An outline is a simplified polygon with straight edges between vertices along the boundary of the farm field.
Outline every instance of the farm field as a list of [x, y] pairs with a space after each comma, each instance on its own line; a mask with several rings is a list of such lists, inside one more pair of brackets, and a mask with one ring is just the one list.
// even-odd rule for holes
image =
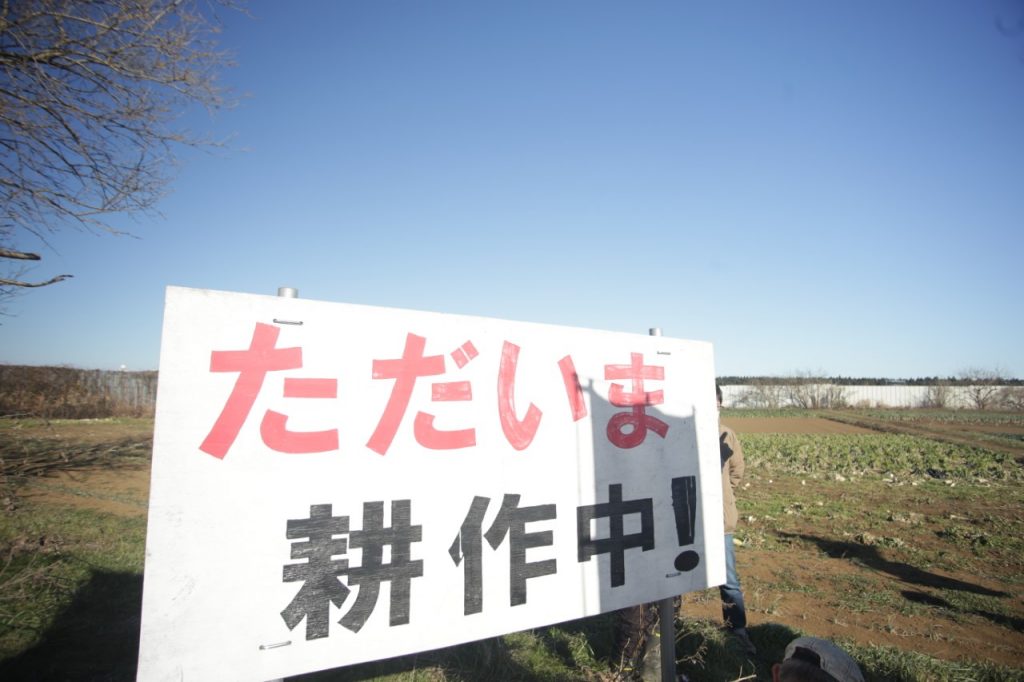
[[[1024, 670], [1024, 601], [1020, 598], [1024, 576], [1024, 488], [1021, 477], [1022, 419], [937, 419], [925, 413], [911, 422], [905, 411], [901, 422], [887, 415], [841, 414], [834, 418], [726, 417], [723, 421], [737, 430], [748, 457], [747, 478], [737, 500], [741, 515], [737, 560], [753, 631], [761, 624], [784, 625], [804, 632], [866, 647], [894, 647], [944, 660], [988, 662]], [[717, 589], [685, 596], [681, 615], [701, 619], [721, 619]], [[965, 449], [999, 442], [998, 455]], [[902, 459], [902, 470], [887, 471], [885, 458]], [[907, 423], [914, 427], [903, 431], [892, 426]]]
[[[744, 657], [718, 629], [721, 617], [717, 589], [684, 595], [677, 620], [679, 669], [692, 680], [770, 679], [770, 668], [791, 638], [803, 633], [836, 639], [856, 657], [869, 680], [1024, 680], [1024, 416], [857, 410], [831, 416], [727, 412], [723, 420], [739, 433], [748, 461], [747, 477], [738, 497], [741, 516], [737, 554], [757, 656]], [[142, 419], [49, 422], [0, 420], [0, 450], [6, 477], [0, 496], [0, 679], [133, 679], [139, 623], [152, 420]], [[473, 680], [477, 679], [614, 680], [619, 662], [609, 636], [609, 616], [402, 659], [305, 677], [309, 679]]]

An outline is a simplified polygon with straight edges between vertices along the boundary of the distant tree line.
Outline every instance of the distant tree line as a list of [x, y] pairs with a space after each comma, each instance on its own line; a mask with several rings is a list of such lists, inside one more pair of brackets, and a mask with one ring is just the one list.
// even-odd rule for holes
[[1008, 377], [970, 378], [961, 376], [939, 377], [940, 376], [901, 379], [870, 377], [816, 376], [801, 375], [788, 376], [729, 376], [718, 377], [717, 382], [720, 386], [753, 385], [770, 385], [787, 386], [798, 380], [802, 383], [810, 381], [841, 386], [931, 386], [936, 385], [959, 386], [978, 385], [1024, 386], [1024, 379]]
[[787, 406], [811, 409], [830, 409], [850, 406], [850, 391], [857, 386], [916, 386], [925, 388], [926, 392], [917, 407], [942, 408], [967, 405], [979, 410], [998, 409], [1018, 411], [1024, 409], [1024, 381], [1007, 376], [1006, 372], [997, 369], [969, 368], [961, 371], [954, 377], [932, 377], [912, 379], [858, 378], [827, 376], [823, 373], [799, 372], [787, 377], [773, 376], [728, 376], [717, 379], [720, 386], [740, 386], [744, 388], [734, 404], [745, 407], [776, 408]]
[[[964, 370], [957, 377], [904, 379], [830, 377], [822, 373], [797, 373], [790, 377], [768, 376], [723, 376], [718, 379], [719, 385], [745, 387], [733, 401], [736, 406], [765, 408], [796, 407], [811, 409], [841, 408], [850, 406], [850, 392], [854, 386], [925, 386], [927, 391], [916, 406], [940, 408], [967, 404], [976, 409], [1024, 410], [1024, 381], [1006, 377], [1000, 372], [989, 370]], [[148, 416], [153, 415], [158, 377], [157, 372], [87, 370], [68, 367], [21, 366], [0, 364], [0, 416], [34, 416], [48, 418], [92, 418], [114, 416]]]
[[74, 418], [104, 418], [114, 416], [153, 416], [158, 378], [156, 371], [126, 371], [88, 370], [66, 367], [0, 365], [0, 417]]

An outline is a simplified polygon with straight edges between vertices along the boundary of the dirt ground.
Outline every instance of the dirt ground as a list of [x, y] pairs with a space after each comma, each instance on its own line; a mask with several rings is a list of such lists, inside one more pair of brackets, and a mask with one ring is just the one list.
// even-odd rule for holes
[[[758, 624], [775, 623], [834, 640], [851, 640], [863, 645], [892, 646], [948, 660], [988, 661], [1015, 667], [1024, 667], [1024, 602], [1014, 591], [1014, 585], [969, 570], [951, 571], [929, 566], [922, 570], [883, 547], [864, 547], [849, 539], [827, 539], [820, 524], [787, 519], [784, 531], [779, 532], [786, 549], [737, 546], [737, 564], [748, 610], [748, 627], [756, 630]], [[718, 589], [685, 595], [681, 614], [689, 617], [722, 619]], [[949, 594], [961, 593], [990, 601], [962, 610], [958, 618], [948, 618], [948, 613], [919, 608], [910, 615], [897, 603], [902, 600], [920, 606], [948, 606]], [[915, 505], [914, 510], [931, 518], [947, 518], [964, 512], [958, 505], [935, 500], [927, 509]], [[798, 480], [773, 480], [774, 494], [787, 493], [794, 499], [807, 499], [807, 488]], [[997, 598], [1014, 602], [1012, 614], [987, 612], [984, 605]], [[888, 510], [899, 506], [900, 502], [881, 495], [867, 502]], [[753, 527], [772, 533], [773, 522], [758, 521], [741, 521], [741, 531]], [[864, 590], [863, 599], [847, 600], [836, 593], [857, 588]], [[999, 504], [994, 502], [992, 510], [973, 509], [972, 514], [990, 513]]]
[[840, 426], [860, 427], [869, 431], [899, 433], [932, 439], [959, 445], [974, 446], [982, 446], [988, 449], [1013, 455], [1019, 462], [1024, 463], [1024, 427], [1015, 418], [1001, 421], [983, 421], [974, 422], [963, 420], [947, 421], [932, 419], [916, 419], [909, 421], [895, 423], [881, 418], [863, 414], [851, 413], [841, 413], [834, 418], [840, 421], [826, 419], [820, 420], [835, 423]]
[[18, 495], [25, 500], [63, 505], [67, 507], [83, 507], [107, 513], [126, 516], [143, 516], [147, 515], [150, 472], [149, 464], [136, 464], [116, 469], [90, 469], [79, 471], [62, 471], [30, 482]]
[[[918, 568], [885, 547], [865, 547], [856, 543], [825, 539], [821, 524], [801, 523], [799, 518], [786, 518], [785, 531], [778, 533], [779, 523], [744, 515], [744, 496], [755, 498], [759, 493], [748, 487], [738, 495], [741, 518], [740, 536], [745, 530], [781, 538], [792, 549], [785, 551], [747, 546], [737, 547], [737, 563], [747, 603], [749, 626], [755, 628], [760, 623], [779, 623], [823, 637], [868, 645], [893, 646], [948, 660], [988, 661], [1015, 667], [1024, 667], [1024, 601], [1016, 590], [1024, 567], [1020, 562], [1008, 569], [1005, 582], [972, 570], [950, 571], [932, 567]], [[898, 510], [897, 516], [915, 514], [926, 519], [964, 519], [965, 511], [957, 500], [933, 496], [925, 502], [903, 489], [882, 489], [875, 492], [857, 491], [859, 507]], [[746, 433], [855, 434], [879, 432], [868, 428], [819, 418], [749, 418], [724, 419], [741, 437]], [[831, 482], [811, 482], [814, 492], [809, 492], [806, 479], [771, 480], [772, 493], [798, 501], [842, 495], [842, 485]], [[721, 619], [721, 609], [717, 589], [685, 596], [682, 613], [691, 617]], [[961, 618], [947, 618], [948, 611], [893, 607], [892, 595], [919, 606], [947, 606], [950, 594], [964, 594], [979, 600], [977, 606], [959, 609]], [[918, 427], [918, 432], [931, 431], [929, 435], [952, 436], [983, 430], [1018, 433], [1017, 426], [984, 427], [930, 423]], [[844, 608], [828, 595], [847, 585], [863, 585], [866, 603], [876, 602], [879, 607]], [[975, 518], [997, 518], [1008, 513], [1020, 515], [1019, 507], [1009, 509], [1002, 499], [980, 499], [968, 513]], [[916, 533], [913, 540], [921, 552], [945, 553], [949, 542], [936, 536], [928, 543], [929, 534]], [[1012, 604], [1007, 613], [986, 609], [995, 599]], [[757, 479], [752, 485], [764, 486], [769, 482]]]
[[[820, 523], [787, 517], [785, 524], [745, 516], [742, 523], [749, 536], [768, 538], [767, 547], [753, 541], [737, 548], [738, 567], [744, 587], [750, 628], [756, 633], [757, 625], [775, 623], [836, 640], [895, 647], [950, 660], [987, 661], [1024, 668], [1024, 602], [1017, 591], [1024, 566], [1007, 567], [1006, 582], [970, 570], [950, 571], [928, 566], [916, 566], [886, 547], [866, 547], [831, 535]], [[138, 461], [118, 468], [97, 468], [59, 473], [33, 480], [19, 492], [24, 499], [88, 507], [120, 515], [146, 515], [150, 471], [147, 462]], [[903, 490], [878, 487], [859, 494], [878, 498], [858, 501], [858, 505], [911, 512], [933, 519], [955, 519], [964, 512], [955, 501], [936, 496], [924, 502]], [[802, 433], [817, 434], [872, 433], [868, 428], [816, 418], [725, 419], [741, 436], [745, 433]], [[71, 433], [62, 430], [60, 438], [90, 442], [151, 435], [151, 421], [125, 426], [100, 422], [78, 424]], [[753, 478], [755, 486], [771, 486], [771, 494], [797, 500], [827, 499], [847, 493], [831, 482], [817, 482], [810, 488], [801, 479], [763, 481]], [[717, 588], [684, 596], [682, 614], [686, 617], [721, 619]], [[982, 508], [969, 510], [973, 516], [991, 518], [1008, 512], [1000, 499], [981, 500]], [[833, 597], [838, 591], [850, 591], [863, 590], [862, 604], [851, 607]], [[949, 617], [949, 602], [953, 594], [979, 599], [957, 609], [958, 617]], [[743, 498], [756, 499], [756, 487], [740, 492], [741, 517], [745, 515]], [[1000, 610], [990, 607], [998, 601]], [[1011, 513], [1020, 514], [1019, 505]]]
[[[46, 475], [32, 477], [16, 494], [22, 499], [56, 503], [67, 506], [84, 507], [120, 515], [143, 515], [147, 514], [150, 467], [148, 460], [138, 457], [129, 457], [112, 465], [107, 463], [88, 466], [84, 468], [61, 468]], [[46, 443], [46, 451], [59, 453], [63, 452], [74, 458], [72, 453], [84, 447], [126, 443], [146, 443], [152, 439], [153, 419], [87, 419], [83, 420], [63, 420], [19, 425], [17, 438]]]
[[722, 422], [734, 429], [738, 434], [749, 433], [777, 433], [810, 434], [868, 434], [877, 432], [870, 429], [854, 425], [813, 417], [760, 418], [756, 417], [743, 417], [734, 419], [724, 418]]

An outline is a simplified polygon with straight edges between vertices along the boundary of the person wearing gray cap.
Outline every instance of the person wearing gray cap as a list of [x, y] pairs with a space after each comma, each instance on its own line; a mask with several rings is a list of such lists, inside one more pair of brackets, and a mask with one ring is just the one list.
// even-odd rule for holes
[[772, 682], [865, 682], [857, 663], [847, 653], [830, 641], [813, 637], [802, 636], [790, 642], [785, 651], [783, 662], [774, 664], [772, 670]]

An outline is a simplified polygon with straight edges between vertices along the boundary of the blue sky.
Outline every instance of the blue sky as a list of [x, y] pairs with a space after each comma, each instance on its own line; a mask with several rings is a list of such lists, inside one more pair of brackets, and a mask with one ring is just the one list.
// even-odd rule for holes
[[221, 79], [243, 97], [236, 108], [218, 113], [183, 112], [182, 125], [232, 138], [230, 151], [186, 150], [159, 215], [115, 218], [134, 238], [61, 231], [47, 249], [26, 239], [20, 246], [45, 255], [30, 276], [40, 279], [68, 271], [74, 279], [17, 297], [0, 320], [0, 362], [155, 370], [158, 364], [164, 287], [174, 285], [266, 294], [291, 285], [307, 298], [641, 333], [656, 325], [668, 336], [713, 341], [718, 375], [776, 375], [808, 370], [848, 376], [912, 377], [954, 374], [970, 366], [1024, 374], [1024, 33], [1006, 34], [996, 24], [1016, 25], [1024, 15], [1024, 2], [1006, 0], [703, 2], [517, 2], [252, 2], [249, 16], [228, 15], [221, 40], [238, 64]]

